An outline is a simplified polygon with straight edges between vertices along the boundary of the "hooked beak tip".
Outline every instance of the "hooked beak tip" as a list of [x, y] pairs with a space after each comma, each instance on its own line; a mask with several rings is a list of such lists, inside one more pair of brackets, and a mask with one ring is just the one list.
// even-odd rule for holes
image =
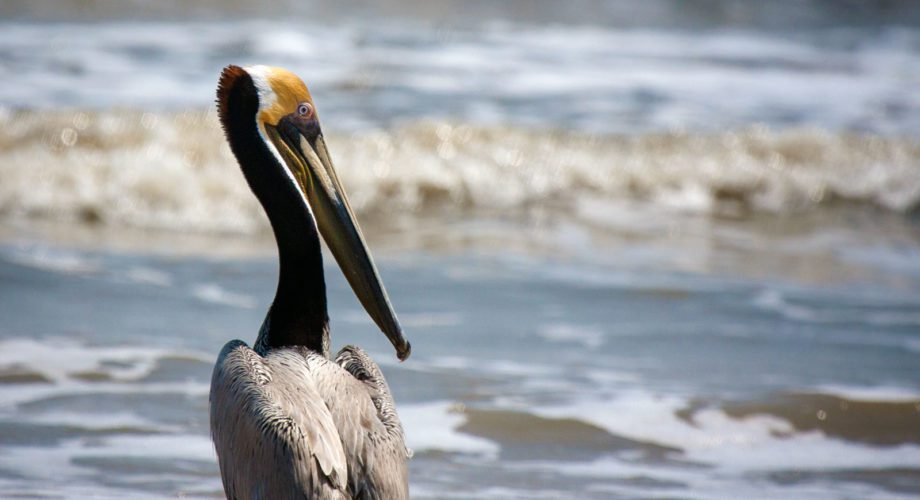
[[404, 345], [400, 347], [397, 351], [397, 356], [400, 362], [407, 360], [406, 359], [410, 356], [411, 352], [411, 344], [407, 341], [405, 341]]

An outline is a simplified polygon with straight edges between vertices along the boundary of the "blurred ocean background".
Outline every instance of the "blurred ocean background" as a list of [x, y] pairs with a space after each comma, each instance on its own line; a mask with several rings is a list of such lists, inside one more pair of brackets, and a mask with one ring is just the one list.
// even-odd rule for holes
[[0, 497], [74, 498], [217, 497], [222, 491], [208, 430], [207, 398], [211, 369], [221, 346], [234, 337], [253, 343], [276, 284], [276, 255], [270, 231], [219, 130], [213, 105], [217, 76], [225, 64], [270, 64], [290, 68], [311, 86], [335, 160], [414, 352], [403, 364], [366, 315], [330, 257], [326, 259], [333, 347], [359, 343], [381, 364], [393, 390], [411, 449], [412, 496], [420, 498], [913, 498], [920, 494], [920, 13], [912, 1], [809, 1], [391, 0], [380, 2], [229, 1], [5, 0], [0, 6], [0, 438]]

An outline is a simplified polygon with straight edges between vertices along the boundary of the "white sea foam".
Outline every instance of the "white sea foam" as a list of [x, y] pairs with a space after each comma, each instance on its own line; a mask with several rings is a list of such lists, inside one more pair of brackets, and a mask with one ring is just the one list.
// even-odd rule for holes
[[594, 327], [570, 325], [566, 324], [550, 324], [541, 328], [537, 333], [541, 337], [551, 342], [560, 343], [568, 343], [575, 342], [582, 345], [586, 348], [593, 349], [600, 347], [604, 341], [604, 335], [602, 331]]
[[205, 302], [233, 307], [248, 309], [253, 309], [257, 303], [256, 299], [252, 296], [227, 290], [219, 285], [211, 283], [197, 285], [193, 287], [192, 293], [196, 298]]
[[119, 456], [149, 458], [178, 458], [211, 462], [215, 457], [213, 444], [209, 436], [205, 434], [174, 434], [134, 435], [119, 435], [106, 437], [98, 445], [90, 446], [82, 446], [82, 442], [75, 444], [82, 456]]
[[46, 246], [37, 245], [28, 247], [18, 247], [8, 250], [5, 257], [9, 260], [18, 264], [48, 271], [67, 274], [92, 274], [100, 271], [101, 267], [97, 259], [89, 258], [72, 251], [60, 249], [53, 249]]
[[130, 411], [97, 413], [88, 414], [75, 411], [59, 410], [50, 413], [29, 415], [29, 424], [68, 426], [81, 429], [98, 430], [103, 430], [115, 428], [138, 428], [150, 431], [154, 430], [162, 432], [174, 429], [155, 422]]
[[465, 422], [464, 414], [456, 409], [453, 403], [445, 401], [432, 402], [400, 405], [398, 410], [400, 418], [405, 429], [407, 446], [417, 453], [423, 451], [433, 450], [480, 455], [486, 457], [494, 457], [500, 449], [498, 444], [486, 439], [462, 433], [456, 430]]
[[93, 371], [104, 372], [114, 380], [123, 381], [137, 380], [150, 372], [157, 358], [168, 352], [161, 349], [145, 347], [92, 347], [64, 338], [52, 338], [40, 340], [22, 338], [11, 338], [0, 341], [0, 366], [25, 368], [38, 373], [56, 382], [65, 382], [75, 374]]
[[786, 434], [794, 431], [789, 423], [776, 417], [759, 416], [742, 419], [734, 419], [718, 410], [703, 410], [695, 414], [695, 425], [678, 418], [677, 411], [685, 407], [687, 401], [675, 396], [656, 396], [643, 392], [634, 391], [624, 393], [615, 399], [604, 401], [580, 401], [571, 403], [563, 407], [538, 409], [537, 414], [555, 418], [569, 417], [584, 420], [606, 429], [614, 434], [666, 446], [676, 447], [685, 451], [702, 450], [714, 447], [727, 446], [744, 447], [771, 440], [776, 433]]
[[[560, 407], [548, 407], [537, 410], [538, 414], [555, 418], [570, 417], [593, 423], [616, 435], [681, 449], [685, 459], [710, 465], [733, 473], [754, 471], [862, 469], [885, 469], [920, 462], [920, 445], [906, 444], [892, 447], [878, 448], [828, 437], [819, 431], [796, 432], [790, 422], [775, 416], [762, 415], [734, 418], [717, 408], [706, 408], [695, 411], [689, 421], [677, 415], [678, 410], [688, 407], [688, 401], [676, 396], [656, 396], [643, 392], [634, 391], [606, 401], [579, 401]], [[888, 395], [882, 390], [879, 395]]]
[[[482, 127], [455, 123], [423, 122], [401, 128], [331, 136], [328, 140], [353, 207], [364, 216], [382, 213], [411, 218], [420, 213], [463, 210], [473, 213], [526, 213], [551, 207], [553, 212], [593, 224], [632, 227], [658, 211], [712, 214], [753, 212], [786, 213], [809, 210], [840, 201], [874, 206], [897, 212], [912, 211], [920, 202], [920, 142], [908, 139], [844, 135], [806, 129], [778, 131], [755, 129], [708, 135], [673, 133], [633, 137], [566, 134], [505, 127]], [[248, 233], [267, 230], [265, 219], [228, 149], [212, 113], [156, 114], [112, 111], [67, 113], [16, 112], [0, 115], [0, 219], [42, 218], [150, 228]], [[636, 201], [646, 206], [640, 211], [628, 209]]]
[[[10, 481], [7, 491], [35, 490], [40, 485], [47, 487], [51, 496], [58, 496], [62, 490], [76, 498], [83, 496], [80, 491], [86, 491], [89, 496], [102, 498], [129, 496], [133, 498], [145, 498], [135, 490], [122, 491], [116, 486], [101, 487], [92, 480], [95, 471], [79, 461], [96, 458], [195, 460], [208, 463], [214, 463], [213, 445], [207, 435], [187, 434], [122, 435], [91, 439], [72, 439], [53, 447], [4, 447], [4, 453], [0, 455], [0, 468], [19, 476], [19, 481]], [[165, 474], [150, 472], [145, 474], [132, 474], [124, 478], [136, 484], [146, 480], [164, 479], [179, 486], [184, 485], [195, 489], [214, 490], [219, 488], [217, 475], [204, 479], [198, 474]]]
[[32, 481], [51, 482], [61, 478], [80, 478], [84, 472], [81, 468], [71, 462], [72, 457], [69, 453], [65, 453], [58, 449], [45, 447], [5, 447], [4, 452], [0, 457], [0, 468], [26, 478]]
[[98, 394], [112, 394], [131, 395], [138, 394], [161, 395], [179, 395], [190, 398], [208, 396], [210, 384], [204, 381], [197, 381], [146, 383], [141, 384], [101, 382], [87, 383], [73, 380], [53, 385], [33, 384], [27, 384], [9, 385], [0, 389], [3, 399], [0, 403], [0, 408], [11, 408], [24, 403], [42, 400], [59, 396]]
[[[650, 497], [671, 496], [712, 499], [723, 497], [725, 490], [742, 497], [775, 498], [801, 497], [822, 498], [869, 495], [890, 498], [903, 498], [893, 491], [881, 492], [873, 486], [859, 482], [835, 481], [832, 485], [823, 481], [805, 481], [786, 484], [767, 480], [767, 476], [778, 473], [817, 474], [854, 470], [866, 471], [901, 468], [908, 464], [920, 463], [920, 446], [913, 444], [879, 447], [829, 437], [818, 431], [796, 432], [790, 423], [778, 417], [763, 415], [734, 418], [717, 408], [704, 408], [693, 412], [689, 421], [677, 415], [677, 411], [688, 406], [688, 401], [678, 396], [658, 396], [638, 391], [627, 391], [612, 399], [573, 402], [563, 406], [540, 408], [537, 413], [548, 417], [580, 419], [602, 427], [615, 435], [676, 448], [682, 451], [671, 456], [678, 460], [704, 465], [702, 469], [689, 468], [681, 464], [649, 464], [642, 460], [636, 461], [626, 452], [588, 462], [552, 462], [540, 461], [519, 464], [514, 467], [558, 472], [576, 477], [590, 478], [604, 485], [604, 490], [630, 497]], [[828, 392], [872, 400], [901, 400], [909, 395], [887, 389], [832, 388]], [[638, 485], [629, 484], [634, 478], [643, 478], [651, 482]]]
[[[207, 381], [154, 382], [137, 383], [153, 370], [159, 358], [173, 354], [165, 349], [142, 347], [89, 346], [69, 339], [52, 337], [40, 340], [12, 338], [0, 341], [0, 369], [40, 376], [51, 383], [4, 384], [0, 386], [0, 409], [10, 410], [21, 404], [57, 396], [80, 394], [180, 394], [192, 397], [207, 395], [209, 388]], [[200, 354], [200, 359], [209, 363], [214, 361], [211, 355]], [[196, 352], [182, 351], [182, 357], [197, 356]]]
[[821, 385], [817, 387], [817, 392], [831, 395], [843, 398], [852, 401], [898, 403], [914, 402], [920, 405], [920, 394], [917, 390], [904, 387], [890, 386], [859, 386], [837, 385]]
[[691, 459], [718, 465], [721, 469], [739, 472], [750, 471], [778, 471], [797, 470], [820, 471], [855, 469], [878, 470], [903, 467], [905, 464], [920, 463], [920, 446], [910, 444], [881, 448], [852, 443], [836, 439], [830, 439], [818, 432], [801, 433], [791, 438], [766, 440], [754, 446], [731, 446], [713, 447], [703, 450], [696, 450], [688, 454]]
[[[30, 376], [19, 383], [13, 378], [0, 385], [0, 421], [3, 425], [48, 426], [54, 443], [43, 442], [41, 426], [23, 432], [35, 434], [34, 443], [17, 440], [0, 443], [0, 468], [5, 479], [0, 480], [0, 496], [15, 497], [24, 493], [79, 498], [84, 496], [146, 498], [135, 487], [147, 481], [162, 485], [164, 481], [184, 491], [211, 492], [220, 489], [215, 476], [203, 478], [199, 472], [177, 464], [175, 471], [164, 471], [155, 464], [150, 471], [134, 470], [131, 461], [199, 461], [195, 467], [206, 469], [214, 463], [213, 448], [206, 433], [189, 432], [183, 423], [159, 420], [156, 415], [139, 413], [128, 406], [114, 409], [106, 404], [99, 408], [86, 403], [100, 397], [113, 402], [112, 395], [124, 395], [127, 402], [139, 394], [161, 395], [180, 395], [199, 402], [206, 401], [208, 381], [158, 382], [143, 381], [161, 358], [177, 354], [161, 348], [94, 346], [62, 338], [0, 340], [0, 371]], [[97, 480], [98, 474], [109, 467], [106, 462], [128, 461], [121, 481], [103, 485]], [[182, 351], [183, 358], [197, 355], [193, 351]]]
[[[766, 289], [757, 293], [752, 302], [758, 308], [777, 313], [788, 320], [809, 323], [860, 323], [865, 325], [886, 327], [895, 326], [920, 326], [920, 315], [911, 305], [902, 303], [896, 298], [889, 304], [883, 302], [879, 306], [867, 301], [860, 302], [855, 309], [849, 304], [829, 306], [825, 304], [821, 307], [811, 307], [796, 303], [780, 290]], [[893, 338], [880, 335], [870, 339], [858, 339], [864, 343], [874, 342], [878, 343], [901, 344], [900, 338]]]
[[776, 312], [789, 319], [801, 321], [815, 321], [817, 313], [805, 307], [795, 305], [788, 302], [780, 291], [770, 289], [761, 291], [754, 299], [754, 303], [757, 307]]

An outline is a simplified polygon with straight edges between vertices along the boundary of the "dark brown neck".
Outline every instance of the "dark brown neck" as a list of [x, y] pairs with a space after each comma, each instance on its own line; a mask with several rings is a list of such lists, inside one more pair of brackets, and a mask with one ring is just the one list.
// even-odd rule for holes
[[275, 298], [264, 321], [255, 345], [257, 352], [263, 353], [273, 348], [288, 346], [304, 346], [328, 357], [329, 343], [327, 306], [321, 248], [317, 228], [301, 193], [286, 174], [286, 168], [270, 151], [255, 125], [259, 105], [257, 92], [250, 76], [241, 68], [231, 67], [224, 71], [217, 94], [221, 121], [231, 147], [253, 192], [259, 200], [268, 216], [278, 245], [279, 261], [279, 280]]

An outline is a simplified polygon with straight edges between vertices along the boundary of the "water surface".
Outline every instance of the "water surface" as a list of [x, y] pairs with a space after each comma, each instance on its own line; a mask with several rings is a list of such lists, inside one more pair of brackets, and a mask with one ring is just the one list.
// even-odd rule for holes
[[562, 10], [556, 2], [388, 2], [377, 7], [273, 2], [262, 15], [245, 4], [156, 3], [134, 10], [106, 1], [4, 3], [0, 8], [0, 67], [6, 79], [0, 94], [0, 497], [220, 497], [221, 487], [207, 425], [207, 394], [214, 357], [230, 338], [253, 342], [277, 281], [270, 231], [220, 133], [211, 104], [218, 73], [227, 64], [267, 63], [292, 68], [310, 83], [336, 163], [414, 351], [401, 364], [326, 257], [334, 347], [359, 343], [381, 364], [396, 398], [411, 449], [411, 490], [416, 498], [912, 498], [920, 492], [920, 98], [920, 40], [916, 12], [905, 1], [861, 6], [831, 2], [651, 2], [612, 4], [578, 0]]

